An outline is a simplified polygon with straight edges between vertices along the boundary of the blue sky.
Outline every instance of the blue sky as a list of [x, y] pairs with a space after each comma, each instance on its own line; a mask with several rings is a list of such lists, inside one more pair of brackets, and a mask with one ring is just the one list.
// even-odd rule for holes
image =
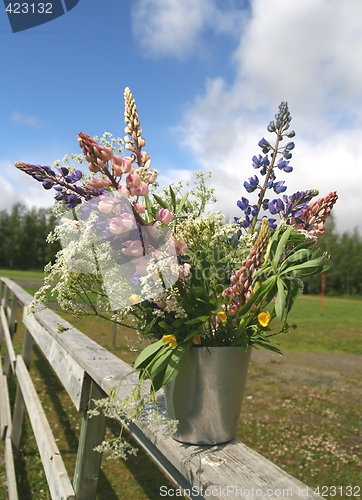
[[1, 120], [0, 179], [1, 187], [0, 210], [20, 200], [27, 205], [51, 206], [52, 196], [12, 165], [17, 160], [48, 165], [68, 153], [78, 152], [77, 133], [83, 131], [93, 136], [108, 131], [123, 138], [123, 89], [129, 85], [136, 100], [153, 167], [159, 170], [161, 185], [180, 178], [189, 179], [194, 169], [211, 170], [219, 207], [230, 217], [240, 214], [235, 202], [244, 194], [243, 182], [252, 175], [251, 157], [259, 152], [258, 143], [281, 101], [288, 101], [296, 134], [296, 147], [292, 162], [294, 172], [285, 176], [288, 192], [316, 187], [323, 194], [337, 190], [340, 196], [335, 212], [339, 230], [362, 229], [359, 211], [362, 181], [362, 3], [358, 0], [201, 0], [106, 0], [81, 0], [73, 10], [53, 21], [29, 30], [13, 34], [5, 10], [0, 15]]

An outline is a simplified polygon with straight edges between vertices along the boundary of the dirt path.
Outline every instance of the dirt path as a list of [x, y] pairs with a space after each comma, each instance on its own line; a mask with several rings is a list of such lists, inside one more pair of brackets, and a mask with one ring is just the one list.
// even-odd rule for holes
[[294, 353], [284, 354], [283, 356], [262, 350], [254, 350], [252, 357], [252, 362], [259, 366], [263, 366], [277, 375], [281, 375], [285, 376], [292, 382], [298, 382], [299, 385], [314, 383], [318, 383], [323, 386], [336, 388], [339, 386], [353, 386], [355, 392], [358, 392], [362, 397], [362, 355], [349, 354], [345, 353]]

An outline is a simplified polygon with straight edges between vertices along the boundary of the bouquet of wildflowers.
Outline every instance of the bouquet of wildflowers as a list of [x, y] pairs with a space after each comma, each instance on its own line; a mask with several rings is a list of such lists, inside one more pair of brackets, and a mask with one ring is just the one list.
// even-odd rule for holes
[[[327, 255], [320, 255], [316, 249], [316, 237], [324, 232], [324, 224], [337, 198], [335, 191], [314, 201], [318, 191], [310, 190], [287, 195], [284, 180], [277, 180], [278, 172], [290, 173], [294, 132], [289, 130], [291, 119], [287, 104], [283, 102], [267, 130], [276, 137], [273, 143], [264, 138], [258, 143], [262, 153], [252, 158], [252, 166], [258, 172], [243, 183], [249, 194], [258, 193], [254, 204], [245, 197], [236, 202], [243, 215], [226, 224], [221, 213], [206, 212], [207, 206], [214, 201], [214, 191], [206, 186], [207, 177], [201, 171], [195, 174], [194, 187], [186, 191], [181, 182], [160, 190], [157, 185], [157, 171], [151, 168], [151, 157], [146, 151], [135, 101], [128, 87], [125, 91], [125, 147], [129, 155], [123, 158], [119, 155], [122, 141], [106, 133], [99, 141], [83, 133], [77, 136], [83, 155], [72, 155], [52, 167], [17, 163], [17, 167], [41, 182], [45, 189], [55, 189], [56, 210], [61, 218], [59, 226], [50, 237], [60, 239], [62, 246], [55, 263], [47, 266], [45, 284], [34, 300], [42, 301], [51, 287], [61, 306], [77, 315], [97, 314], [117, 323], [134, 329], [152, 341], [140, 354], [133, 367], [141, 372], [141, 379], [149, 378], [155, 391], [177, 376], [179, 363], [186, 349], [219, 346], [258, 346], [280, 352], [272, 337], [288, 328], [287, 317], [302, 287], [303, 276], [324, 272], [329, 266]], [[71, 164], [71, 160], [88, 163], [88, 174]], [[277, 326], [272, 330], [273, 319]]]

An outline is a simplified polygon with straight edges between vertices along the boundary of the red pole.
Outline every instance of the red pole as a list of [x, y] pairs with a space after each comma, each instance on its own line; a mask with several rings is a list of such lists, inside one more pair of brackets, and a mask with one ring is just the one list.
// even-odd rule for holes
[[325, 275], [323, 274], [321, 274], [321, 312], [322, 316], [324, 313], [324, 303], [325, 285]]

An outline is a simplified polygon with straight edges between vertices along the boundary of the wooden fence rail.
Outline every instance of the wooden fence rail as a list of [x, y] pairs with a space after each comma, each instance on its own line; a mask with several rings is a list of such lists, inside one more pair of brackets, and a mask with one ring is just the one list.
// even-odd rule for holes
[[[45, 309], [34, 315], [29, 315], [25, 310], [33, 298], [11, 279], [0, 278], [0, 344], [5, 343], [4, 365], [0, 360], [0, 425], [1, 437], [5, 442], [5, 458], [9, 500], [18, 500], [14, 456], [19, 448], [24, 411], [27, 410], [49, 487], [51, 498], [55, 500], [95, 500], [102, 455], [93, 449], [103, 441], [106, 423], [104, 415], [89, 419], [88, 412], [94, 401], [107, 395], [124, 377], [132, 372], [131, 367], [89, 338], [51, 310]], [[260, 498], [321, 498], [309, 488], [236, 439], [222, 446], [194, 446], [181, 444], [169, 438], [163, 439], [143, 422], [129, 426], [133, 436], [176, 485], [185, 495], [192, 499], [213, 498], [237, 498], [245, 496]], [[28, 371], [34, 342], [39, 346], [70, 397], [75, 407], [81, 414], [82, 422], [73, 485], [70, 479]], [[15, 355], [12, 339], [16, 331], [16, 314], [18, 306], [23, 308], [23, 322], [26, 327], [21, 355]], [[13, 409], [9, 406], [8, 377], [16, 377], [17, 389]], [[137, 378], [131, 374], [118, 395], [122, 399], [131, 393]], [[165, 492], [160, 492], [160, 498], [165, 497]], [[161, 408], [163, 397], [161, 393], [160, 398]]]

